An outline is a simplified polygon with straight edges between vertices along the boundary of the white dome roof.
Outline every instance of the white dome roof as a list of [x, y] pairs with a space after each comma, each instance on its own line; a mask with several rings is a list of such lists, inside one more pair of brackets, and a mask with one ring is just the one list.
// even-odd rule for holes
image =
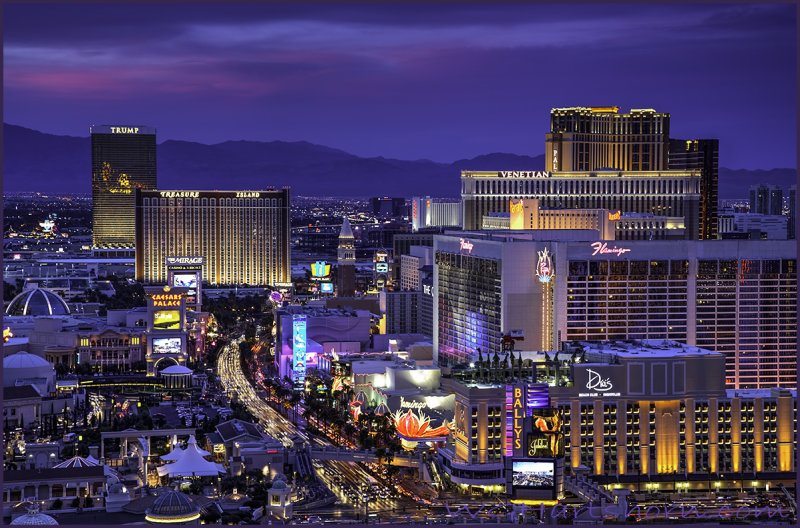
[[194, 371], [184, 366], [178, 365], [173, 365], [160, 371], [160, 374], [190, 374]]
[[41, 357], [24, 351], [21, 351], [3, 358], [3, 370], [11, 368], [25, 369], [46, 367], [51, 370], [52, 366], [48, 361]]

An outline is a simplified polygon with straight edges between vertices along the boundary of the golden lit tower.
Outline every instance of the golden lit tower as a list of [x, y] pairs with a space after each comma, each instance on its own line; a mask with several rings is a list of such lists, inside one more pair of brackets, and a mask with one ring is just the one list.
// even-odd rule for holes
[[619, 113], [619, 107], [572, 107], [551, 109], [551, 130], [546, 136], [546, 171], [592, 171], [604, 168], [613, 168], [623, 171], [664, 171], [668, 165], [670, 115], [650, 109], [631, 109], [630, 113]]
[[154, 128], [139, 126], [103, 126], [91, 126], [92, 167], [93, 248], [100, 249], [133, 248], [135, 240], [135, 214], [134, 189], [139, 188], [153, 191], [157, 188], [156, 165], [156, 132]]

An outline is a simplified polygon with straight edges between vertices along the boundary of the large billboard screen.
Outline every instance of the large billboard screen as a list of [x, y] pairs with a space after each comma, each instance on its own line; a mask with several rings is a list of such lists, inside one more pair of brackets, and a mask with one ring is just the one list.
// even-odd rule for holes
[[173, 275], [172, 286], [177, 287], [197, 288], [198, 282], [197, 273], [187, 272], [175, 272]]
[[152, 340], [152, 354], [176, 354], [181, 352], [181, 337], [171, 337], [169, 338], [156, 338]]
[[307, 320], [306, 316], [296, 316], [293, 316], [293, 381], [296, 389], [303, 390], [305, 385], [306, 363], [307, 339]]
[[562, 428], [563, 420], [561, 410], [557, 409], [535, 409], [532, 414], [531, 418], [532, 424], [532, 432], [527, 434], [525, 445], [525, 456], [529, 457], [544, 458], [562, 456], [564, 455], [564, 437]]
[[327, 279], [331, 274], [331, 265], [324, 261], [317, 261], [311, 265], [312, 278], [318, 280]]
[[153, 313], [153, 328], [161, 330], [167, 330], [180, 329], [180, 310], [155, 310]]
[[512, 462], [512, 486], [516, 488], [539, 489], [555, 489], [555, 461], [515, 461]]

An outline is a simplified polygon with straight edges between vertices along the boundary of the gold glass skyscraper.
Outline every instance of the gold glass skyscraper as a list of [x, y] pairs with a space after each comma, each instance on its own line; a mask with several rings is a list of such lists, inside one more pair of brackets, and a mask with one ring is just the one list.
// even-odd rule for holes
[[136, 126], [91, 126], [92, 162], [93, 234], [93, 247], [98, 249], [121, 248], [133, 248], [135, 240], [134, 211], [134, 189], [139, 188], [153, 190], [157, 188], [156, 165], [156, 149], [155, 128]]

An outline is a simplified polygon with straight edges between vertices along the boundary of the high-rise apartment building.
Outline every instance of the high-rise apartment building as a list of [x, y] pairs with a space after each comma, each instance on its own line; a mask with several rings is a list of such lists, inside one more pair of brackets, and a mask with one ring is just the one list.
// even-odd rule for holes
[[719, 139], [682, 140], [678, 139], [670, 139], [669, 148], [669, 170], [701, 170], [700, 191], [700, 219], [698, 239], [716, 239], [718, 230], [718, 190], [719, 168], [718, 164], [719, 154]]
[[289, 208], [290, 197], [289, 188], [280, 190], [254, 191], [136, 191], [136, 278], [145, 282], [167, 283], [167, 257], [203, 256], [202, 280], [213, 285], [291, 285], [290, 269]]
[[546, 171], [592, 171], [604, 168], [612, 168], [623, 171], [660, 171], [668, 168], [669, 131], [670, 114], [656, 112], [652, 109], [633, 109], [627, 114], [619, 114], [619, 107], [575, 107], [551, 109], [551, 131], [546, 136]]
[[700, 225], [699, 212], [701, 171], [697, 170], [675, 171], [623, 172], [615, 171], [564, 172], [532, 171], [461, 171], [463, 219], [464, 230], [481, 229], [483, 218], [491, 213], [510, 212], [510, 200], [538, 199], [540, 208], [567, 209], [604, 209], [626, 213], [644, 213], [662, 217], [684, 217], [684, 238], [696, 240]]
[[750, 187], [749, 194], [750, 213], [769, 215], [781, 215], [783, 208], [783, 191], [779, 186], [761, 184]]
[[524, 335], [524, 347], [529, 350], [558, 350], [561, 342], [577, 340], [669, 339], [725, 354], [727, 383], [730, 388], [796, 387], [797, 307], [796, 247], [792, 241], [730, 240], [634, 241], [605, 242], [574, 237], [558, 240], [538, 238], [537, 232], [503, 233], [499, 231], [436, 235], [434, 250], [434, 351], [442, 365], [475, 360], [479, 348], [484, 355], [502, 353], [501, 337], [516, 331]]
[[92, 167], [93, 246], [98, 249], [119, 248], [133, 248], [135, 240], [134, 209], [134, 190], [138, 188], [148, 190], [157, 189], [156, 158], [156, 132], [154, 128], [139, 126], [103, 126], [91, 126]]

